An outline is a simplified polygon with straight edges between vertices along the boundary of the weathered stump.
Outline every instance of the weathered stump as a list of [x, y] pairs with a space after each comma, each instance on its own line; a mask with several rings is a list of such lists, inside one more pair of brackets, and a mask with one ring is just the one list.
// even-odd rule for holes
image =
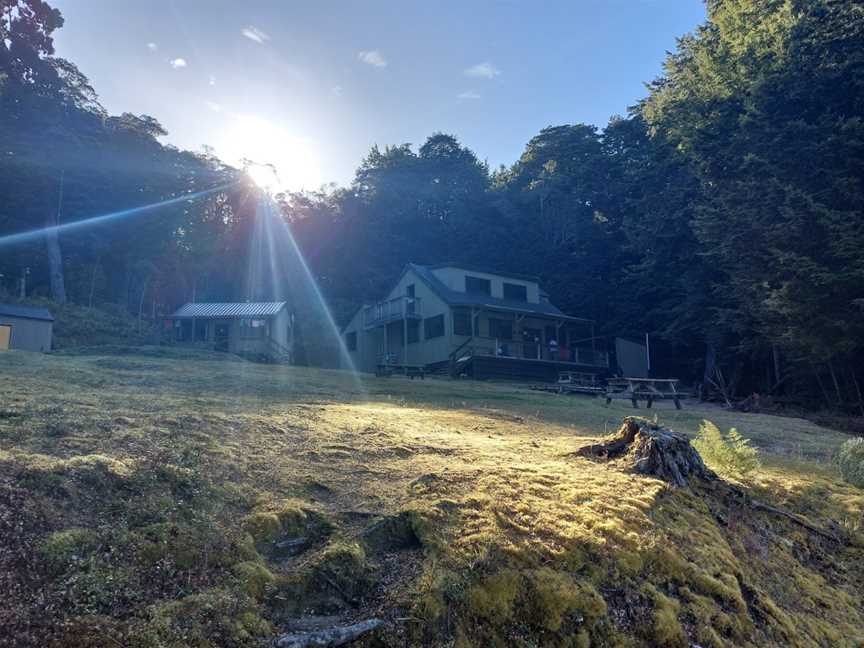
[[635, 417], [626, 417], [615, 434], [603, 442], [583, 447], [576, 453], [581, 456], [600, 458], [606, 460], [621, 459], [629, 469], [641, 474], [653, 475], [676, 486], [687, 487], [693, 478], [708, 481], [716, 479], [716, 474], [707, 467], [686, 436], [653, 424], [647, 420]]

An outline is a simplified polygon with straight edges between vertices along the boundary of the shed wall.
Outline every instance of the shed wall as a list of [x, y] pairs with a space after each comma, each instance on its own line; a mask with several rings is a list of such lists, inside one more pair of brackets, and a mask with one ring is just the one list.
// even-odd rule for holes
[[52, 349], [53, 322], [49, 321], [0, 315], [0, 325], [7, 325], [12, 327], [10, 349], [40, 352], [47, 352]]

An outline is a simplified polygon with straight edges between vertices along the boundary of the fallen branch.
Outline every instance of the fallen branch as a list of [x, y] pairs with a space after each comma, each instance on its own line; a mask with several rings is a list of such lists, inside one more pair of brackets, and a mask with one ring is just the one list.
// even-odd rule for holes
[[780, 516], [818, 535], [823, 538], [838, 544], [844, 544], [841, 539], [828, 531], [815, 525], [799, 515], [749, 497], [747, 493], [742, 489], [727, 483], [722, 483], [721, 487], [725, 489], [737, 498], [741, 504], [754, 509]]
[[384, 621], [380, 619], [374, 618], [346, 626], [330, 628], [314, 631], [284, 634], [274, 639], [271, 645], [275, 648], [308, 648], [312, 647], [327, 648], [342, 646], [351, 642], [383, 625]]

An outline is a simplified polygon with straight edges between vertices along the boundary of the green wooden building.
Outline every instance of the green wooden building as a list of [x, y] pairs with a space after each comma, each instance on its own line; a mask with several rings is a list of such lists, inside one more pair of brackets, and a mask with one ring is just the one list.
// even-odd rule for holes
[[609, 373], [609, 355], [595, 344], [594, 321], [565, 314], [550, 302], [535, 276], [495, 272], [452, 263], [431, 266], [409, 264], [387, 294], [377, 303], [364, 305], [342, 331], [348, 356], [358, 371], [373, 372], [384, 367], [420, 367], [479, 378], [505, 378], [535, 380], [555, 380], [561, 370], [600, 374]]

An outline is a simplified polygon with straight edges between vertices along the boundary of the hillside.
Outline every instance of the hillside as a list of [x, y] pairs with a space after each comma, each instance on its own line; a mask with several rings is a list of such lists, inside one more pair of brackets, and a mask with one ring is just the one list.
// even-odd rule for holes
[[781, 517], [718, 498], [707, 489], [685, 490], [573, 455], [577, 449], [616, 427], [632, 411], [628, 405], [536, 393], [513, 386], [431, 380], [355, 379], [346, 373], [224, 361], [221, 355], [144, 349], [41, 356], [15, 352], [0, 355], [0, 584], [6, 603], [0, 607], [0, 646], [257, 646], [278, 633], [382, 618], [386, 624], [357, 644], [371, 646], [857, 646], [864, 640], [864, 492], [840, 482], [829, 461], [844, 435], [801, 420], [661, 405], [656, 412], [665, 426], [693, 434], [704, 417], [725, 429], [734, 425], [760, 448], [764, 465], [747, 488], [762, 501], [796, 513], [838, 537], [835, 543]]

